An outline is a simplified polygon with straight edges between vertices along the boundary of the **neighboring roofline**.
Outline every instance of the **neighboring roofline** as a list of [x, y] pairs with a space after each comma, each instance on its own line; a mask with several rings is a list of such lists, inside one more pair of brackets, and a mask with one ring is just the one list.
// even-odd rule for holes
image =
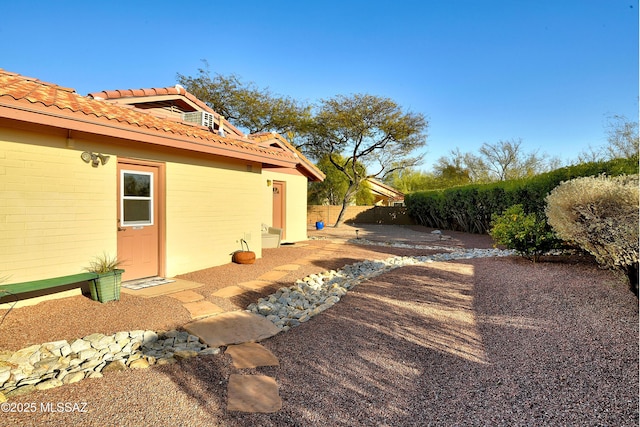
[[307, 172], [305, 175], [309, 178], [315, 181], [324, 181], [326, 175], [313, 163], [280, 134], [273, 132], [263, 132], [259, 133], [247, 135], [249, 139], [258, 143], [259, 146], [268, 147], [275, 142], [280, 147], [291, 152], [300, 159]]
[[108, 90], [89, 93], [87, 96], [97, 100], [109, 100], [133, 98], [142, 98], [152, 96], [175, 95], [180, 95], [185, 97], [204, 111], [206, 111], [218, 116], [218, 114], [202, 101], [197, 98], [192, 94], [188, 92], [180, 84], [173, 87], [157, 88], [127, 89], [121, 90]]
[[125, 100], [124, 104], [131, 104], [127, 101], [155, 97], [165, 97], [168, 99], [178, 96], [186, 98], [189, 102], [193, 104], [195, 108], [212, 114], [218, 120], [223, 117], [225, 128], [242, 137], [246, 135], [225, 118], [215, 111], [205, 103], [189, 92], [182, 86], [178, 84], [172, 87], [111, 90], [89, 93], [87, 96], [97, 100], [121, 104], [118, 100]]
[[405, 194], [394, 188], [374, 178], [365, 178], [371, 185], [379, 187], [384, 190], [390, 193], [389, 197], [391, 197], [395, 200], [400, 200], [405, 198]]

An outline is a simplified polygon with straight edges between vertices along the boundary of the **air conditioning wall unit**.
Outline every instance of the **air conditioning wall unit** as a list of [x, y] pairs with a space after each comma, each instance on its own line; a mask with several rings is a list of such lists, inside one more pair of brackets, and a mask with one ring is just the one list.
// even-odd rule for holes
[[210, 128], [214, 129], [214, 124], [215, 122], [213, 114], [207, 112], [199, 111], [193, 112], [187, 112], [182, 114], [182, 120], [186, 122], [194, 123]]

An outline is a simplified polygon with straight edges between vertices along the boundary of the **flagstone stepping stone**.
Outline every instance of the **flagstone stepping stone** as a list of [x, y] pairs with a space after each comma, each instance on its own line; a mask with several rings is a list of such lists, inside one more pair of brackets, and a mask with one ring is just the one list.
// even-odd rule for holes
[[195, 319], [214, 315], [225, 312], [225, 310], [214, 304], [208, 301], [200, 301], [196, 302], [192, 302], [183, 304], [183, 305], [190, 313], [191, 317]]
[[296, 264], [288, 264], [280, 266], [274, 268], [275, 270], [286, 271], [294, 271], [299, 269], [300, 267], [300, 265]]
[[187, 290], [184, 291], [173, 293], [168, 296], [178, 300], [183, 303], [195, 302], [204, 299], [203, 295], [193, 291]]
[[256, 413], [269, 413], [276, 412], [282, 408], [282, 401], [278, 393], [278, 387], [275, 379], [267, 376], [257, 375], [244, 375], [232, 374], [229, 379], [227, 396], [228, 394], [227, 410]]
[[235, 285], [234, 286], [230, 286], [220, 289], [211, 295], [213, 296], [223, 298], [229, 298], [235, 296], [240, 295], [248, 291], [245, 291], [247, 290]]
[[273, 270], [266, 273], [265, 273], [258, 277], [259, 280], [268, 281], [274, 281], [278, 280], [282, 278], [288, 274], [288, 271], [283, 271]]
[[230, 355], [232, 358], [234, 367], [239, 369], [252, 368], [263, 366], [279, 366], [279, 362], [277, 358], [273, 353], [263, 346], [257, 343], [245, 343], [241, 344], [228, 346], [225, 353]]
[[250, 281], [244, 282], [238, 284], [240, 287], [252, 290], [255, 290], [260, 289], [272, 284], [272, 282], [260, 280], [254, 280]]
[[280, 331], [277, 326], [263, 316], [245, 311], [235, 311], [223, 313], [215, 316], [194, 321], [185, 325], [185, 330], [192, 334], [197, 336], [205, 343], [211, 347], [217, 347], [250, 342], [258, 342], [275, 335]]

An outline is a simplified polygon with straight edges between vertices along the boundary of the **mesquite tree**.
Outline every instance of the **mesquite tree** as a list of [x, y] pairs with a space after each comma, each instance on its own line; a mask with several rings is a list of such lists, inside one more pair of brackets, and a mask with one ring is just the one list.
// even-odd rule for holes
[[394, 171], [418, 164], [423, 156], [414, 155], [415, 150], [426, 145], [426, 130], [429, 124], [423, 115], [403, 111], [395, 102], [389, 99], [365, 94], [357, 94], [348, 97], [341, 95], [322, 101], [315, 117], [315, 125], [313, 135], [313, 149], [317, 157], [326, 155], [336, 169], [346, 176], [349, 185], [342, 199], [342, 209], [334, 226], [338, 227], [342, 222], [346, 208], [366, 178], [382, 178]]
[[198, 70], [197, 76], [177, 75], [179, 83], [200, 100], [210, 106], [213, 110], [222, 115], [234, 125], [249, 133], [270, 132], [277, 132], [287, 136], [292, 140], [292, 136], [305, 134], [307, 129], [312, 124], [311, 105], [298, 101], [286, 96], [273, 94], [268, 88], [258, 88], [254, 83], [242, 81], [240, 77], [234, 74], [226, 76], [217, 73], [212, 76], [208, 63], [204, 60], [204, 67]]

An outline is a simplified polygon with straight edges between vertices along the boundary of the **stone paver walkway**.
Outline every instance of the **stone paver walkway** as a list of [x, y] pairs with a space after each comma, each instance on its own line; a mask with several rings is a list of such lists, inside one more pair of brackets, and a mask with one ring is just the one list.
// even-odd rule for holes
[[171, 297], [179, 300], [180, 302], [185, 303], [195, 302], [204, 299], [202, 295], [194, 291], [186, 290], [170, 294], [168, 295]]
[[[272, 322], [260, 316], [242, 311], [225, 312], [222, 308], [206, 300], [204, 295], [197, 290], [202, 284], [181, 280], [176, 283], [130, 292], [138, 296], [149, 297], [164, 295], [178, 300], [189, 312], [194, 321], [184, 326], [188, 332], [199, 337], [203, 342], [212, 347], [220, 347], [227, 346], [226, 352], [231, 356], [236, 370], [264, 366], [280, 366], [276, 356], [257, 342], [277, 334], [279, 330]], [[275, 378], [259, 375], [245, 375], [233, 374], [229, 377], [227, 410], [233, 411], [270, 413], [278, 411], [282, 405]], [[321, 257], [329, 255], [336, 247], [294, 263], [277, 266], [253, 280], [236, 284], [218, 290], [210, 296], [222, 298], [232, 298], [270, 285], [306, 264]]]
[[262, 316], [245, 311], [234, 311], [219, 314], [191, 322], [184, 326], [185, 330], [191, 334], [197, 336], [205, 343], [212, 347], [218, 347], [251, 342], [258, 342], [268, 338], [277, 334], [279, 330], [271, 321]]
[[[126, 291], [138, 296], [149, 297], [165, 295], [179, 300], [195, 320], [184, 326], [188, 332], [199, 337], [202, 341], [212, 347], [228, 346], [226, 351], [232, 358], [234, 367], [238, 369], [251, 368], [262, 366], [279, 366], [278, 358], [257, 342], [277, 334], [279, 330], [272, 322], [261, 316], [243, 311], [228, 312], [208, 301], [197, 290], [202, 284], [178, 279], [175, 283], [134, 291]], [[229, 379], [227, 410], [249, 412], [276, 412], [281, 408], [282, 402], [278, 393], [278, 386], [275, 379], [267, 376], [231, 374]], [[328, 243], [313, 254], [297, 260], [293, 263], [277, 266], [253, 280], [226, 287], [218, 290], [210, 295], [222, 298], [232, 298], [270, 285], [284, 277], [290, 272], [298, 270], [301, 266], [334, 256], [336, 250], [340, 249], [347, 239], [355, 238], [355, 228], [346, 225], [341, 229], [326, 229]], [[371, 226], [369, 230], [359, 227], [360, 237], [374, 237], [387, 228]], [[415, 238], [415, 233], [406, 230], [404, 239]], [[383, 233], [385, 238], [390, 237]]]
[[204, 301], [189, 302], [182, 304], [189, 312], [193, 320], [194, 319], [205, 318], [226, 312], [224, 309], [216, 305], [211, 302], [202, 300]]
[[239, 369], [252, 368], [263, 366], [279, 366], [279, 362], [276, 356], [270, 351], [258, 343], [245, 343], [243, 344], [231, 345], [227, 347], [226, 354], [229, 354], [232, 358], [234, 366]]
[[[199, 337], [204, 342], [212, 347], [228, 346], [225, 353], [231, 355], [235, 369], [243, 369], [264, 366], [280, 366], [277, 357], [257, 342], [279, 333], [279, 329], [270, 321], [261, 316], [241, 311], [226, 312], [210, 302], [204, 300], [204, 296], [194, 291], [183, 291], [167, 295], [181, 301], [195, 320], [184, 327], [188, 332]], [[281, 410], [282, 403], [275, 378], [261, 375], [246, 375], [232, 374], [229, 379], [228, 390], [227, 410], [232, 411], [269, 413]], [[329, 244], [323, 249], [294, 263], [277, 266], [253, 280], [236, 284], [218, 290], [211, 295], [222, 298], [230, 298], [271, 285], [302, 266], [333, 255], [335, 250], [341, 247], [341, 242]]]
[[229, 379], [227, 411], [233, 411], [252, 412], [267, 413], [276, 412], [282, 408], [282, 401], [278, 393], [278, 386], [274, 378], [260, 375], [246, 375], [232, 374]]

